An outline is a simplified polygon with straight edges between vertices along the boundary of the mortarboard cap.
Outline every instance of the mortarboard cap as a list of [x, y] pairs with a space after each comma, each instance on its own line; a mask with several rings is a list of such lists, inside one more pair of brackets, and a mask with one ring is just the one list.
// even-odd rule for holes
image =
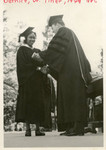
[[63, 15], [55, 15], [57, 16], [52, 16], [50, 17], [48, 22], [48, 26], [50, 26], [54, 23], [57, 22], [62, 21]]
[[35, 28], [33, 27], [28, 27], [24, 32], [19, 35], [19, 43], [20, 41], [21, 36], [22, 37], [26, 37], [27, 36], [32, 32], [34, 31], [31, 31]]

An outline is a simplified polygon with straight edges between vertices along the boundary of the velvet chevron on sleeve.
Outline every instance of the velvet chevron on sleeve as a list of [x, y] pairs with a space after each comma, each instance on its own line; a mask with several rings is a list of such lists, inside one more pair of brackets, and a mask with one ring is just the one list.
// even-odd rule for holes
[[[46, 53], [45, 51], [40, 52], [40, 55], [44, 60], [47, 64], [49, 64], [50, 67], [54, 70], [58, 72], [60, 72], [61, 69], [64, 63], [66, 56], [68, 53], [68, 47], [69, 39], [66, 35], [66, 33], [64, 29], [61, 30], [61, 28], [58, 33], [57, 32], [56, 36], [54, 36], [49, 45], [47, 51], [46, 49]], [[45, 55], [43, 58], [42, 56], [44, 52], [45, 54]]]

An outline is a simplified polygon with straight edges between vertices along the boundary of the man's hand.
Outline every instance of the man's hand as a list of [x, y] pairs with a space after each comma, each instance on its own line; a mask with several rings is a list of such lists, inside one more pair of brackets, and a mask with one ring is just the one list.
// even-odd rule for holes
[[48, 66], [43, 66], [40, 71], [45, 74], [46, 74], [50, 71], [49, 70]]
[[40, 56], [39, 54], [34, 52], [32, 56], [33, 59], [37, 61], [42, 62], [43, 60]]

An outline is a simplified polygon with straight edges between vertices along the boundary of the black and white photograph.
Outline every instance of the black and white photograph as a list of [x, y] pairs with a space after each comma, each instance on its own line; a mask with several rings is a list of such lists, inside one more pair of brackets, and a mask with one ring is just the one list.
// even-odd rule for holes
[[105, 14], [105, 3], [101, 0], [2, 0], [1, 7], [0, 25], [1, 23], [0, 36], [1, 39], [0, 44], [0, 57], [1, 61], [0, 68], [0, 85], [1, 89], [0, 100], [1, 98], [0, 130], [1, 148], [15, 148], [30, 148], [28, 149], [35, 148], [53, 148], [60, 149], [58, 148], [71, 149], [76, 148], [91, 149], [96, 150], [98, 147], [100, 150], [105, 149], [105, 73], [105, 48], [104, 43], [105, 25], [106, 23], [104, 18]]

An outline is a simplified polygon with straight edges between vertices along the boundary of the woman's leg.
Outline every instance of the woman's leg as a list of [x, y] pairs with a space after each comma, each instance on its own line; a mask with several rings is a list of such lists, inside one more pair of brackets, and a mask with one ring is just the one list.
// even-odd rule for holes
[[30, 124], [28, 123], [26, 123], [26, 130], [30, 130]]
[[39, 123], [36, 123], [36, 131], [40, 131], [40, 127], [39, 129], [40, 125]]
[[27, 121], [26, 124], [26, 129], [25, 136], [31, 136], [31, 132], [30, 125]]

